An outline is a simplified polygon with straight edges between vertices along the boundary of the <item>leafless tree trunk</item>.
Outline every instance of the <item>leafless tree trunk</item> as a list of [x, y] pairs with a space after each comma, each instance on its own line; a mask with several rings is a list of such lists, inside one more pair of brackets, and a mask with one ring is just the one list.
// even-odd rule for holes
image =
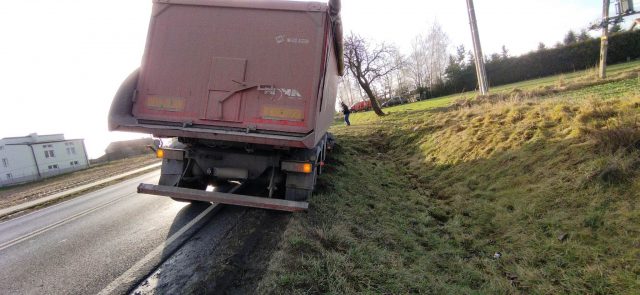
[[449, 54], [448, 50], [450, 43], [449, 37], [438, 22], [436, 20], [432, 25], [427, 36], [429, 59], [430, 81], [429, 86], [432, 87], [443, 82]]
[[389, 100], [395, 96], [400, 96], [402, 92], [401, 89], [403, 85], [404, 81], [404, 73], [406, 70], [406, 61], [404, 57], [398, 49], [394, 46], [390, 46], [390, 61], [389, 65], [392, 67], [392, 71], [388, 74], [383, 77], [385, 91], [385, 95]]
[[362, 100], [359, 89], [354, 89], [354, 86], [359, 87], [354, 84], [353, 78], [347, 75], [341, 77], [339, 86], [338, 91], [338, 97], [341, 99], [337, 103], [343, 102], [349, 106], [351, 106], [357, 102]]
[[392, 58], [394, 66], [397, 69], [392, 73], [393, 87], [393, 96], [404, 96], [410, 91], [409, 89], [411, 86], [409, 80], [408, 82], [410, 76], [409, 71], [409, 63], [406, 57], [397, 49], [395, 49], [392, 54]]
[[415, 84], [416, 88], [420, 88], [427, 87], [431, 88], [440, 83], [444, 80], [444, 75], [448, 61], [448, 57], [449, 37], [436, 20], [431, 26], [426, 35], [420, 34], [416, 36], [412, 43], [412, 50], [409, 59], [409, 67], [412, 78]]
[[396, 70], [392, 58], [393, 47], [383, 43], [375, 45], [371, 45], [363, 38], [352, 33], [345, 40], [345, 52], [344, 56], [345, 60], [345, 64], [362, 89], [370, 99], [373, 110], [379, 116], [385, 116], [384, 112], [381, 109], [377, 97], [374, 92], [374, 86], [380, 79]]
[[409, 57], [409, 67], [412, 79], [414, 83], [416, 88], [421, 88], [426, 86], [426, 79], [428, 75], [428, 57], [427, 53], [428, 49], [426, 45], [425, 39], [421, 34], [415, 37], [412, 43], [412, 49], [411, 53]]

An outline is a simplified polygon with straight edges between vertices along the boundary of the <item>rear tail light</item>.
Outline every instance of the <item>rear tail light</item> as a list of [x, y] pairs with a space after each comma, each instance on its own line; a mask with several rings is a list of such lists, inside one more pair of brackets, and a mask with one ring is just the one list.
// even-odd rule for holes
[[281, 165], [281, 169], [285, 171], [291, 172], [295, 172], [308, 174], [312, 173], [313, 169], [313, 165], [312, 163], [304, 162], [293, 162], [283, 161]]
[[176, 160], [184, 160], [184, 150], [174, 149], [167, 149], [159, 148], [156, 150], [156, 154], [157, 158], [167, 159]]

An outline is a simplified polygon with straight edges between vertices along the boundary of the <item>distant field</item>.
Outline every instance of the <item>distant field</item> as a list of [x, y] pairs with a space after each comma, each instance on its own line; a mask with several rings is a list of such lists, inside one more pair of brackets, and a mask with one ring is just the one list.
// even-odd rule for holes
[[[595, 77], [596, 73], [596, 68], [589, 70], [547, 77], [500, 86], [490, 89], [491, 93], [502, 93], [509, 92], [515, 89], [529, 90], [546, 86], [555, 85], [562, 81], [569, 84], [573, 81], [587, 77]], [[450, 105], [454, 100], [473, 97], [478, 93], [472, 91], [453, 95], [421, 101], [414, 103], [387, 108], [384, 109], [385, 112], [392, 112], [408, 110], [424, 110], [437, 107], [442, 107]], [[628, 62], [630, 63], [619, 64], [608, 67], [608, 78], [626, 72], [640, 70], [640, 61]], [[624, 86], [610, 85], [601, 87], [607, 87], [611, 90], [616, 91], [617, 95], [624, 91], [638, 91], [639, 84], [638, 80], [629, 79], [623, 82]], [[575, 92], [579, 97], [583, 97], [590, 92], [599, 91], [603, 89], [590, 89], [582, 92]], [[365, 116], [376, 116], [370, 112], [353, 114], [353, 118], [366, 114]], [[610, 96], [607, 92], [599, 92], [602, 94]], [[566, 93], [565, 97], [571, 95], [571, 93]]]
[[[386, 117], [377, 117], [372, 112], [354, 114], [350, 128], [338, 123], [332, 129], [339, 143], [319, 180], [317, 193], [310, 199], [310, 212], [293, 216], [258, 291], [273, 294], [355, 294], [638, 294], [640, 282], [640, 82], [637, 74], [640, 62], [610, 67], [610, 76], [619, 76], [604, 84], [597, 83], [585, 72], [523, 82], [494, 89], [494, 96], [475, 99], [470, 93], [388, 108]], [[515, 87], [529, 94], [540, 92], [544, 97], [521, 95]], [[448, 107], [462, 97], [470, 103]]]

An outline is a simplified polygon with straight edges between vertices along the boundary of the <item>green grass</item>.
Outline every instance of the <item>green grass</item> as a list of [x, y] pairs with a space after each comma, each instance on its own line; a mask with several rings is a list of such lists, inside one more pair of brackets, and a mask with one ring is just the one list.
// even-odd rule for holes
[[[584, 80], [595, 80], [596, 68], [583, 71], [578, 71], [571, 73], [547, 77], [515, 83], [496, 87], [491, 89], [491, 93], [509, 93], [515, 89], [528, 90], [536, 90], [551, 86], [558, 86], [558, 84], [570, 84], [577, 81]], [[411, 110], [426, 110], [434, 108], [447, 106], [459, 99], [468, 99], [476, 96], [476, 92], [463, 92], [465, 93], [451, 95], [388, 108], [383, 109], [386, 112], [393, 112]], [[618, 91], [627, 90], [638, 94], [639, 89], [638, 85], [639, 77], [637, 73], [640, 69], [640, 61], [619, 64], [608, 67], [607, 72], [609, 79], [632, 72], [636, 72], [636, 79], [624, 79], [625, 87], [621, 88], [616, 85], [603, 86]], [[367, 120], [376, 116], [373, 112], [365, 112], [363, 113], [352, 114], [352, 118], [365, 117], [361, 119]], [[613, 94], [599, 89], [595, 92], [601, 95], [611, 96]], [[579, 98], [584, 98], [586, 93], [577, 91]], [[570, 92], [566, 92], [565, 97], [572, 94]], [[593, 89], [588, 89], [584, 91], [594, 91]]]
[[345, 294], [358, 293], [385, 294], [425, 293], [436, 294], [566, 294], [633, 294], [640, 290], [640, 99], [637, 77], [603, 84], [566, 89], [540, 98], [514, 96], [482, 99], [463, 107], [448, 107], [456, 98], [444, 98], [390, 108], [388, 116], [379, 118], [369, 113], [354, 114], [351, 127], [333, 126], [339, 145], [329, 162], [328, 173], [322, 175], [308, 213], [294, 215], [258, 291], [262, 293], [290, 294], [319, 293]]

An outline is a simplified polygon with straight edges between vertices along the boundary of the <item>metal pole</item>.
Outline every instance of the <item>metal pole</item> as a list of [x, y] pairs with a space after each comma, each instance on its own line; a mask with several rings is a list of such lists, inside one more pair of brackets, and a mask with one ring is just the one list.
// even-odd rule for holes
[[485, 96], [488, 92], [488, 82], [485, 69], [484, 58], [482, 51], [481, 46], [474, 7], [473, 0], [467, 0], [468, 12], [471, 30], [474, 49], [476, 70], [479, 88], [481, 94]]
[[600, 60], [599, 75], [600, 79], [605, 79], [606, 77], [607, 56], [608, 46], [608, 26], [609, 12], [610, 0], [603, 0], [603, 24], [601, 40]]

